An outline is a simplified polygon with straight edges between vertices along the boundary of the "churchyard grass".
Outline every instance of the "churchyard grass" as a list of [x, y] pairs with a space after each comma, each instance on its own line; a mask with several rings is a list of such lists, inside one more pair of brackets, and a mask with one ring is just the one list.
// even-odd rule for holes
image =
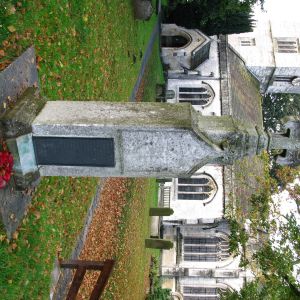
[[[43, 0], [21, 1], [10, 0], [0, 2], [0, 16], [2, 26], [0, 32], [0, 70], [26, 49], [30, 45], [34, 44], [36, 50], [41, 92], [47, 99], [88, 100], [96, 99], [114, 101], [128, 101], [138, 74], [142, 57], [144, 53], [156, 19], [154, 14], [149, 22], [138, 22], [133, 19], [132, 1], [60, 0]], [[77, 235], [81, 232], [89, 205], [99, 180], [90, 178], [43, 178], [33, 197], [32, 203], [20, 228], [14, 235], [12, 240], [8, 241], [2, 229], [0, 233], [0, 281], [1, 299], [45, 299], [49, 297], [50, 275], [58, 251], [63, 257], [68, 258], [75, 244]], [[120, 244], [127, 238], [128, 228], [132, 228], [141, 221], [143, 225], [135, 227], [136, 242], [140, 243], [137, 254], [127, 262], [137, 270], [140, 278], [145, 279], [144, 272], [148, 266], [150, 251], [143, 248], [143, 239], [148, 236], [149, 219], [142, 205], [149, 206], [150, 199], [153, 199], [154, 184], [153, 180], [144, 180], [139, 193], [143, 194], [143, 185], [147, 194], [137, 200], [136, 210], [129, 205], [135, 202], [136, 191], [129, 195], [125, 214], [120, 223]], [[160, 63], [154, 63], [147, 70], [145, 96], [150, 89], [154, 91], [155, 83], [162, 80]], [[120, 276], [112, 283], [117, 292], [125, 277], [128, 282], [133, 274]], [[158, 62], [158, 51], [155, 51], [152, 61]], [[125, 244], [124, 249], [135, 248], [135, 244]], [[155, 95], [151, 93], [143, 98], [148, 100]], [[122, 256], [122, 247], [120, 246], [118, 257]], [[138, 186], [133, 179], [133, 186]], [[113, 299], [108, 294], [106, 299]], [[132, 281], [131, 286], [137, 285]]]
[[159, 47], [159, 43], [157, 39], [153, 47], [153, 53], [150, 58], [149, 60], [148, 67], [145, 72], [146, 74], [144, 81], [144, 87], [143, 92], [142, 101], [146, 102], [150, 102], [157, 98], [156, 97], [156, 84], [163, 83], [164, 83], [163, 71], [162, 66], [160, 59], [158, 59]]
[[149, 275], [150, 259], [151, 255], [158, 255], [158, 250], [146, 249], [144, 245], [144, 238], [150, 236], [150, 227], [149, 208], [152, 206], [157, 206], [157, 193], [158, 195], [157, 185], [154, 179], [136, 179], [130, 181], [129, 188], [126, 195], [127, 199], [127, 203], [123, 211], [118, 235], [119, 241], [116, 259], [117, 262], [108, 286], [103, 297], [104, 300], [119, 299], [125, 300], [138, 299], [144, 299], [148, 283]]
[[13, 239], [10, 243], [7, 241], [3, 232], [0, 236], [0, 281], [1, 299], [45, 299], [49, 298], [50, 276], [58, 251], [64, 257], [69, 257], [78, 236], [82, 229], [83, 223], [89, 206], [94, 195], [94, 186], [96, 186], [96, 179], [84, 178], [79, 179], [50, 177], [43, 179], [33, 198], [31, 206], [18, 231], [14, 234]]
[[49, 99], [69, 99], [73, 100], [98, 99], [118, 101], [127, 101], [130, 94], [140, 67], [141, 56], [144, 52], [156, 18], [154, 15], [149, 22], [134, 21], [131, 0], [124, 1], [68, 0], [59, 1], [55, 0], [43, 1], [39, 0], [19, 1], [22, 6], [16, 6], [16, 11], [11, 9], [13, 3], [18, 1], [5, 1], [6, 4], [1, 4], [1, 11], [10, 10], [5, 21], [6, 31], [15, 31], [9, 36], [2, 34], [0, 41], [6, 45], [3, 49], [5, 56], [0, 57], [0, 62], [11, 59], [19, 54], [30, 45], [34, 44], [37, 54], [42, 93]]

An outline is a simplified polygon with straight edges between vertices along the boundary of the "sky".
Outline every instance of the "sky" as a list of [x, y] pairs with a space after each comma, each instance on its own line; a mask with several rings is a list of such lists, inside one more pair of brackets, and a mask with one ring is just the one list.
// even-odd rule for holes
[[[266, 11], [271, 14], [275, 17], [280, 18], [284, 15], [284, 16], [289, 18], [290, 19], [295, 19], [299, 20], [300, 4], [300, 0], [265, 0], [264, 9]], [[260, 10], [260, 4], [257, 9]]]
[[[280, 193], [273, 195], [272, 199], [273, 199], [274, 203], [278, 206], [279, 210], [282, 215], [288, 215], [292, 213], [296, 216], [297, 223], [300, 227], [300, 216], [297, 210], [297, 206], [295, 201], [291, 199], [290, 199], [288, 191], [285, 190]], [[275, 246], [279, 247], [279, 243], [281, 239], [281, 237], [280, 232], [277, 232], [272, 235], [271, 234], [271, 239], [273, 239], [274, 243]], [[300, 274], [296, 274], [300, 271], [300, 264], [298, 264], [294, 266], [294, 276], [298, 282], [299, 284], [300, 282]], [[276, 221], [278, 225], [280, 222], [285, 223], [286, 221], [283, 217], [279, 217], [274, 220]], [[294, 184], [300, 185], [300, 183], [299, 179], [294, 180], [296, 181], [290, 186], [296, 185]], [[300, 258], [298, 258], [295, 254], [295, 260]]]
[[[290, 20], [299, 20], [300, 8], [300, 0], [265, 0], [264, 10], [271, 15], [271, 18], [282, 18]], [[273, 196], [273, 200], [279, 207], [280, 213], [284, 215], [292, 213], [296, 216], [297, 222], [300, 227], [300, 216], [297, 211], [297, 207], [295, 201], [290, 199], [287, 191], [284, 191], [279, 194]], [[294, 267], [294, 274], [298, 282], [300, 282], [300, 275], [297, 276], [297, 272], [300, 268], [300, 264]], [[280, 235], [277, 233], [272, 237], [276, 240], [276, 234], [277, 234], [277, 240], [280, 240]], [[261, 7], [257, 7], [255, 12], [261, 13], [260, 8]], [[300, 185], [299, 179], [293, 183]], [[279, 219], [276, 221], [284, 221]]]

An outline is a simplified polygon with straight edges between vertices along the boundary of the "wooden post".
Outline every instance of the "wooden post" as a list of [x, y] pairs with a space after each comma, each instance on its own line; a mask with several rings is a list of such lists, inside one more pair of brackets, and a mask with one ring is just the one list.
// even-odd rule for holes
[[81, 266], [76, 270], [75, 275], [72, 282], [71, 286], [67, 295], [66, 300], [71, 300], [76, 299], [76, 296], [78, 292], [84, 277], [86, 272], [86, 268], [85, 268]]
[[98, 300], [100, 295], [102, 294], [105, 287], [108, 281], [110, 275], [112, 271], [115, 261], [113, 260], [106, 260], [102, 271], [98, 279], [94, 288], [91, 295], [90, 300]]
[[102, 294], [107, 283], [110, 275], [113, 269], [115, 262], [114, 260], [107, 260], [103, 262], [96, 261], [74, 260], [70, 260], [68, 261], [61, 261], [60, 264], [61, 268], [76, 269], [74, 277], [72, 281], [71, 286], [67, 295], [66, 300], [75, 300], [85, 275], [86, 270], [92, 270], [101, 271], [95, 286], [90, 297], [90, 300], [98, 300]]

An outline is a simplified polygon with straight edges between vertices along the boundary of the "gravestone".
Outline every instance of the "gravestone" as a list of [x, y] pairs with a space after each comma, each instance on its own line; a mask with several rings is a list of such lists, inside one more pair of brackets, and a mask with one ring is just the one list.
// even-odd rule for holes
[[152, 4], [150, 0], [133, 0], [134, 14], [135, 18], [138, 20], [148, 20], [151, 18], [153, 11], [153, 9]]
[[[36, 66], [35, 53], [34, 48], [32, 47], [27, 50], [9, 66], [4, 71], [0, 72], [0, 114], [3, 121], [3, 114], [7, 115], [9, 106], [17, 107], [20, 99], [24, 93], [28, 88], [32, 88], [37, 91], [38, 89], [38, 75]], [[15, 159], [15, 173], [13, 177], [7, 185], [5, 189], [0, 190], [0, 220], [5, 228], [9, 239], [15, 231], [23, 217], [27, 207], [31, 200], [31, 190], [38, 182], [39, 172], [23, 174], [16, 161], [16, 156]], [[0, 137], [4, 138], [8, 141], [12, 136], [7, 128], [0, 127]], [[22, 145], [22, 137], [21, 140], [14, 141], [14, 142], [10, 147], [11, 151], [16, 151]], [[23, 167], [28, 170], [22, 160]], [[15, 131], [19, 126], [13, 126]], [[26, 155], [21, 158], [26, 160]], [[31, 126], [27, 129], [31, 132]], [[33, 99], [31, 96], [31, 102], [34, 102]], [[37, 113], [35, 113], [33, 118], [35, 117]]]

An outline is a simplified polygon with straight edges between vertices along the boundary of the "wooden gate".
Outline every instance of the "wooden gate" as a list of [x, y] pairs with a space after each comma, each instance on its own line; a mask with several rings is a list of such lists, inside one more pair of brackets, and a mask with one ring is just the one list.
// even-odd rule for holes
[[101, 271], [90, 297], [90, 300], [98, 300], [102, 294], [107, 283], [115, 262], [114, 260], [98, 261], [74, 260], [70, 260], [66, 261], [60, 261], [60, 268], [76, 269], [76, 271], [71, 284], [69, 291], [67, 295], [66, 300], [75, 300], [82, 282], [84, 278], [86, 271], [89, 270]]

